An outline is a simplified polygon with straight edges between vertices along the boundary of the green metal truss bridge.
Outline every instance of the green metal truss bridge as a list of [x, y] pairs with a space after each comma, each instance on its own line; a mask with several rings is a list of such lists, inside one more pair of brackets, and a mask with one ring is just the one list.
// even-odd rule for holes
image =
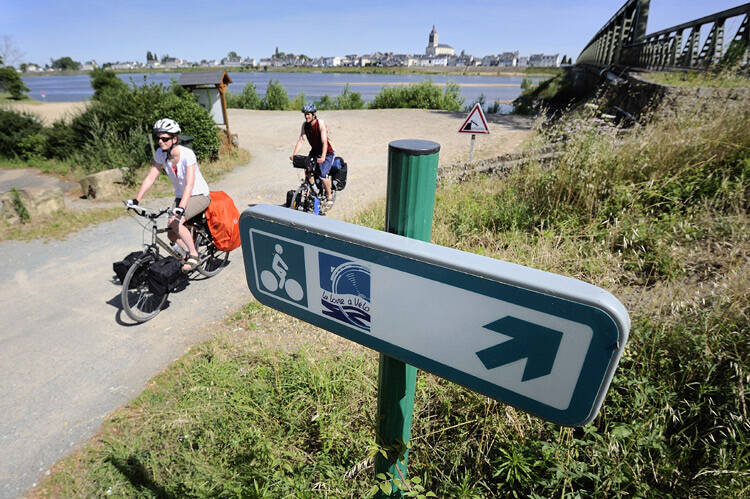
[[[650, 34], [646, 34], [650, 0], [628, 0], [594, 36], [577, 58], [576, 63], [601, 67], [618, 66], [651, 70], [708, 70], [725, 63], [747, 69], [750, 56], [748, 19], [750, 15], [750, 3], [726, 10]], [[729, 28], [736, 26], [736, 31]]]

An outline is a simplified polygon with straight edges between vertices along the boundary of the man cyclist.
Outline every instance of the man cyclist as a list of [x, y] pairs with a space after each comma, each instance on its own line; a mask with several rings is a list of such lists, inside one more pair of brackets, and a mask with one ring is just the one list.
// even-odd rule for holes
[[172, 119], [161, 119], [154, 124], [153, 131], [158, 147], [154, 153], [152, 165], [135, 198], [126, 202], [131, 209], [137, 205], [156, 180], [162, 168], [173, 184], [175, 199], [171, 216], [168, 222], [169, 229], [168, 234], [169, 239], [178, 244], [186, 255], [182, 269], [186, 273], [195, 269], [199, 263], [199, 256], [189, 229], [184, 226], [184, 222], [205, 211], [210, 202], [209, 188], [200, 171], [195, 154], [191, 149], [180, 145], [178, 135], [181, 131], [179, 124]]
[[[305, 120], [302, 125], [299, 137], [292, 154], [290, 157], [291, 161], [302, 147], [306, 138], [311, 147], [309, 155], [317, 159], [317, 163], [316, 168], [314, 173], [320, 177], [325, 190], [326, 198], [326, 208], [330, 208], [333, 204], [333, 198], [331, 190], [331, 179], [329, 175], [338, 169], [334, 164], [335, 156], [335, 152], [329, 139], [326, 124], [320, 119], [316, 115], [317, 110], [315, 104], [305, 104], [302, 108], [302, 112]], [[313, 183], [315, 179], [307, 177], [309, 182]]]

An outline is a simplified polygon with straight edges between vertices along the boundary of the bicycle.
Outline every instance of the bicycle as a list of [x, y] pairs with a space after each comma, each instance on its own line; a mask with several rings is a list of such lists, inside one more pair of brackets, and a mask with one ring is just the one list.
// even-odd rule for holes
[[[320, 177], [315, 173], [316, 159], [311, 156], [295, 155], [292, 163], [294, 168], [304, 169], [305, 173], [299, 187], [295, 190], [288, 191], [285, 206], [292, 209], [321, 215], [325, 215], [325, 201], [327, 201], [325, 190]], [[336, 192], [343, 189], [346, 183], [347, 165], [340, 157], [336, 157], [340, 168], [331, 176], [331, 201], [335, 202]], [[314, 179], [313, 184], [308, 181], [309, 177]]]
[[[169, 292], [159, 296], [152, 293], [147, 282], [147, 270], [151, 264], [169, 255], [181, 260], [182, 254], [173, 249], [169, 243], [158, 235], [168, 231], [168, 227], [158, 228], [157, 220], [164, 215], [173, 213], [171, 207], [156, 211], [137, 206], [126, 208], [149, 220], [146, 224], [141, 224], [145, 232], [151, 231], [151, 242], [144, 245], [143, 255], [129, 268], [122, 281], [121, 300], [124, 311], [135, 322], [145, 322], [158, 315], [167, 299]], [[207, 278], [217, 275], [227, 264], [229, 253], [216, 248], [205, 218], [205, 212], [185, 222], [193, 237], [199, 256], [199, 265], [188, 276], [196, 272]], [[161, 250], [167, 254], [162, 256]]]

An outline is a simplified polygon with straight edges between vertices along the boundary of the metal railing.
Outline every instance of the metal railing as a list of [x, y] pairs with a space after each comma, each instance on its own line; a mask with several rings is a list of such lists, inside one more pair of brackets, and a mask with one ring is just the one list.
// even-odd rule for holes
[[[735, 63], [742, 67], [747, 67], [749, 57], [748, 44], [750, 8], [749, 3], [653, 33], [645, 35], [649, 4], [649, 0], [628, 0], [612, 19], [596, 34], [579, 56], [576, 63], [600, 66], [619, 65], [647, 69], [708, 69], [714, 67], [728, 57], [735, 58]], [[741, 16], [742, 21], [732, 40], [725, 49], [725, 29], [727, 20]], [[701, 29], [705, 26], [711, 26], [707, 36], [701, 48]]]
[[642, 42], [645, 38], [650, 0], [628, 0], [602, 28], [597, 32], [578, 57], [575, 64], [590, 64], [600, 66], [605, 66], [619, 63], [624, 46]]

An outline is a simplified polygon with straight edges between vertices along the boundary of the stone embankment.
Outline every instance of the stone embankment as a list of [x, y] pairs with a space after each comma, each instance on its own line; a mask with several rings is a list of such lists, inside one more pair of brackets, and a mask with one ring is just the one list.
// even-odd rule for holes
[[731, 88], [717, 87], [697, 87], [664, 85], [648, 81], [647, 74], [630, 71], [625, 76], [626, 85], [615, 85], [610, 103], [636, 116], [640, 116], [646, 112], [653, 112], [655, 116], [664, 117], [671, 117], [684, 112], [699, 113], [716, 109], [716, 105], [727, 106], [748, 106], [750, 102], [750, 87], [735, 87]]

